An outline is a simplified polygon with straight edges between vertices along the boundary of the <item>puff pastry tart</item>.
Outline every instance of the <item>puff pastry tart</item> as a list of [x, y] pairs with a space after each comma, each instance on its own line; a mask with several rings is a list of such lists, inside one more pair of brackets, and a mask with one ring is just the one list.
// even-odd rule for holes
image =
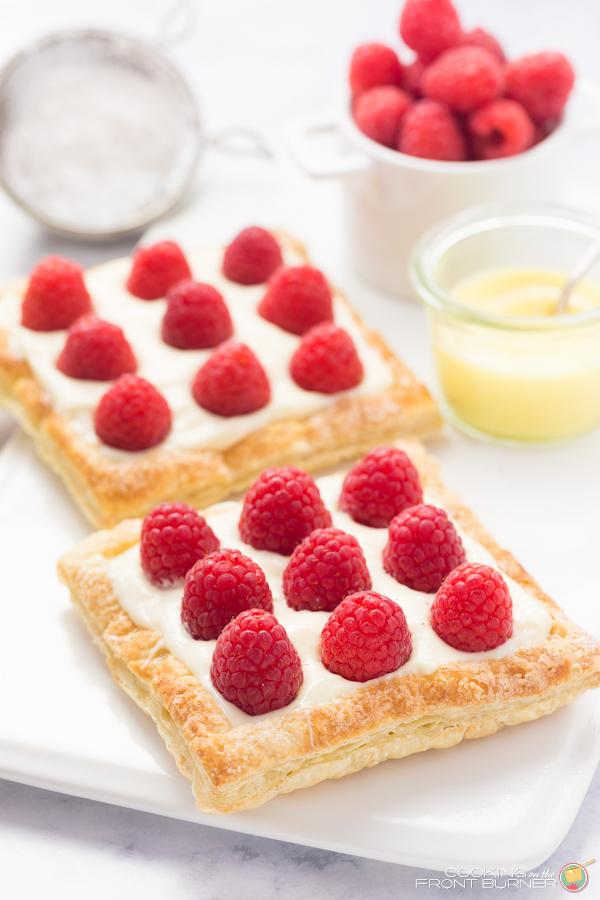
[[[154, 721], [182, 773], [190, 780], [199, 809], [219, 814], [258, 806], [278, 794], [343, 776], [379, 762], [433, 748], [443, 748], [548, 714], [600, 683], [600, 644], [569, 621], [511, 555], [496, 544], [466, 507], [440, 481], [435, 463], [415, 440], [401, 443], [404, 472], [384, 468], [378, 453], [388, 459], [390, 451], [373, 451], [351, 473], [325, 476], [313, 484], [308, 475], [290, 467], [264, 473], [250, 489], [243, 504], [227, 501], [205, 510], [196, 537], [196, 558], [169, 553], [164, 522], [186, 511], [161, 506], [144, 521], [131, 520], [90, 536], [60, 561], [59, 572], [119, 684]], [[309, 511], [303, 538], [297, 505], [283, 520], [275, 510], [286, 491]], [[391, 525], [369, 525], [381, 514]]]
[[[248, 228], [226, 248], [210, 247], [185, 253], [169, 241], [138, 251], [134, 259], [118, 259], [81, 273], [68, 261], [54, 256], [37, 265], [30, 280], [8, 285], [0, 297], [0, 401], [33, 438], [42, 457], [61, 477], [92, 524], [107, 528], [127, 517], [142, 516], [161, 500], [180, 500], [202, 508], [246, 487], [264, 467], [295, 464], [312, 471], [359, 455], [374, 446], [408, 434], [426, 438], [442, 424], [432, 398], [377, 335], [366, 329], [345, 301], [307, 261], [303, 247], [284, 234]], [[345, 377], [335, 379], [336, 365], [322, 372], [314, 359], [322, 348], [319, 342], [339, 342], [335, 353], [345, 358]], [[240, 245], [238, 239], [248, 232], [266, 235], [275, 247]], [[132, 439], [130, 426], [143, 414], [146, 418]], [[335, 334], [311, 336], [318, 327]], [[223, 384], [231, 390], [226, 404]]]

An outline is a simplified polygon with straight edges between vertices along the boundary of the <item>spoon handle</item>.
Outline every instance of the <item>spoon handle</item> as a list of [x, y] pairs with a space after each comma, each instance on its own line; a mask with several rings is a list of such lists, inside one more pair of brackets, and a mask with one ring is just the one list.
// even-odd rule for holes
[[554, 314], [558, 315], [566, 313], [570, 295], [574, 287], [589, 270], [600, 257], [600, 241], [596, 241], [590, 247], [573, 268], [566, 283], [555, 309]]

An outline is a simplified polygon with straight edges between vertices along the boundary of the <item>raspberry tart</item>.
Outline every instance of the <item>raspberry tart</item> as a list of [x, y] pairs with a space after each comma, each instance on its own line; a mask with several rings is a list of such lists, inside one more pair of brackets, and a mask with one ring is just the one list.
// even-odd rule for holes
[[[457, 554], [440, 587], [410, 588], [384, 570], [388, 529], [358, 522], [340, 508], [344, 473], [321, 477], [310, 491], [310, 510], [319, 502], [333, 522], [301, 539], [290, 557], [281, 545], [278, 510], [300, 516], [302, 487], [296, 470], [287, 482], [271, 472], [260, 477], [249, 498], [281, 495], [260, 520], [261, 547], [257, 549], [243, 523], [243, 503], [228, 501], [203, 510], [199, 550], [208, 549], [205, 537], [212, 535], [221, 547], [192, 561], [198, 548], [185, 529], [174, 535], [189, 513], [172, 509], [174, 527], [168, 532], [164, 510], [92, 535], [61, 560], [59, 571], [119, 684], [153, 718], [183, 774], [190, 779], [199, 808], [215, 815], [258, 806], [278, 794], [348, 774], [375, 763], [432, 748], [443, 748], [545, 715], [600, 684], [600, 644], [573, 625], [507, 551], [502, 551], [472, 515], [441, 483], [434, 463], [417, 443], [406, 442], [401, 449], [417, 472], [424, 508], [438, 511], [423, 520], [429, 536], [452, 525], [466, 559]], [[160, 523], [159, 559], [177, 563], [176, 583], [153, 584], [143, 565], [139, 536]], [[389, 445], [378, 460], [383, 469], [390, 463]], [[180, 584], [181, 569], [188, 566], [184, 585]]]

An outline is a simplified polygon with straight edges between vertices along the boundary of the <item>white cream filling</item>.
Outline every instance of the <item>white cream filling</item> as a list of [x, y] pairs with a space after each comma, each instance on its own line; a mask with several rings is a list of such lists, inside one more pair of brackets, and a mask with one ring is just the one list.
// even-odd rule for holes
[[[220, 541], [222, 546], [238, 549], [255, 561], [264, 571], [273, 594], [274, 614], [285, 628], [301, 658], [304, 681], [294, 701], [282, 709], [256, 717], [249, 716], [223, 698], [213, 687], [210, 677], [210, 666], [216, 641], [195, 641], [184, 628], [180, 619], [182, 588], [159, 590], [148, 582], [140, 568], [139, 543], [109, 561], [109, 579], [119, 603], [137, 625], [161, 633], [165, 647], [182, 662], [217, 701], [233, 727], [336, 699], [363, 686], [331, 673], [322, 664], [320, 658], [320, 634], [330, 614], [325, 612], [297, 611], [287, 606], [282, 587], [283, 572], [290, 558], [267, 551], [256, 550], [242, 541], [238, 531], [241, 503], [230, 501], [210, 507], [203, 514]], [[413, 647], [410, 659], [398, 671], [365, 683], [370, 684], [415, 673], [429, 674], [445, 663], [469, 663], [480, 660], [505, 657], [523, 648], [535, 645], [547, 637], [551, 626], [551, 616], [520, 585], [504, 574], [512, 596], [514, 625], [513, 636], [496, 649], [479, 653], [466, 653], [450, 647], [436, 635], [429, 624], [429, 610], [435, 595], [418, 592], [400, 584], [383, 570], [382, 553], [388, 538], [388, 530], [371, 528], [357, 523], [337, 507], [344, 474], [321, 477], [317, 483], [335, 526], [356, 537], [364, 553], [372, 580], [373, 589], [398, 602], [404, 611], [411, 634]], [[468, 560], [497, 567], [496, 562], [485, 548], [458, 529], [464, 544]], [[427, 497], [425, 501], [440, 505], [434, 497]]]
[[[334, 296], [334, 321], [351, 335], [364, 368], [364, 379], [356, 388], [332, 395], [303, 391], [289, 376], [290, 359], [300, 342], [300, 337], [288, 333], [259, 316], [256, 309], [265, 291], [265, 285], [241, 286], [227, 280], [220, 272], [223, 247], [211, 247], [186, 253], [195, 280], [211, 284], [222, 293], [233, 320], [234, 332], [232, 339], [244, 342], [254, 351], [269, 377], [273, 396], [265, 408], [248, 415], [225, 418], [204, 411], [194, 400], [191, 393], [192, 379], [213, 350], [179, 350], [164, 343], [161, 338], [161, 324], [166, 308], [166, 300], [146, 301], [133, 297], [124, 287], [131, 265], [130, 258], [119, 259], [89, 270], [85, 277], [96, 315], [121, 326], [138, 360], [137, 374], [151, 382], [164, 395], [173, 413], [173, 428], [162, 446], [226, 449], [251, 433], [277, 420], [289, 417], [305, 417], [336, 402], [343, 396], [364, 396], [386, 390], [393, 382], [392, 371], [377, 349], [367, 343], [360, 328], [339, 296]], [[57, 412], [69, 419], [83, 439], [102, 448], [112, 458], [130, 458], [132, 453], [107, 447], [99, 442], [93, 427], [93, 412], [109, 384], [70, 378], [56, 368], [55, 362], [65, 342], [66, 331], [36, 332], [19, 325], [22, 297], [8, 291], [0, 304], [0, 324], [10, 332], [12, 345], [28, 362]], [[301, 263], [300, 257], [287, 251], [285, 262], [291, 265]]]

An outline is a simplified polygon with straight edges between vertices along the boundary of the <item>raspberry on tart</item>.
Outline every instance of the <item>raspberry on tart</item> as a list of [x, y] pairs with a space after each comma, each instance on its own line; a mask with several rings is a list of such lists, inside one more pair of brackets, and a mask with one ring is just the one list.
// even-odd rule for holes
[[136, 297], [145, 300], [155, 300], [165, 296], [169, 288], [183, 279], [190, 279], [192, 275], [189, 265], [179, 245], [172, 241], [166, 240], [147, 247], [138, 248], [134, 255], [133, 266], [126, 282], [127, 290]]
[[231, 337], [233, 333], [233, 325], [229, 311], [221, 294], [213, 286], [187, 279], [174, 284], [167, 292], [167, 309], [163, 318], [161, 334], [164, 342], [179, 349], [206, 349], [215, 347]]
[[405, 452], [393, 447], [379, 447], [371, 451], [351, 469], [344, 481], [339, 503], [340, 509], [347, 513], [357, 522], [376, 528], [388, 527], [393, 518], [405, 509], [421, 503], [423, 495], [418, 472]]
[[506, 96], [521, 103], [531, 118], [537, 123], [560, 118], [575, 81], [575, 74], [569, 61], [560, 53], [545, 52], [528, 56], [507, 64], [505, 68], [506, 88]]
[[379, 43], [372, 42], [363, 44], [356, 48], [352, 55], [350, 65], [349, 78], [352, 94], [356, 95], [371, 88], [382, 85], [393, 85], [400, 88], [402, 81], [402, 67], [396, 53], [389, 47]]
[[400, 606], [388, 597], [373, 591], [364, 591], [352, 595], [343, 600], [329, 618], [321, 634], [321, 659], [325, 667], [330, 671], [352, 681], [363, 682], [394, 672], [409, 660], [412, 650], [412, 641], [404, 613]]
[[393, 519], [389, 527], [388, 542], [383, 552], [384, 570], [399, 582], [414, 590], [429, 593], [436, 592], [446, 577], [467, 558], [460, 538], [444, 510], [431, 505], [420, 504], [405, 510]]
[[57, 368], [66, 375], [73, 378], [103, 381], [113, 380], [124, 374], [133, 373], [137, 367], [137, 362], [131, 347], [120, 327], [90, 314], [79, 318], [69, 327], [65, 344], [56, 362]]
[[268, 378], [261, 364], [251, 349], [241, 342], [227, 342], [220, 345], [203, 366], [198, 370], [192, 385], [192, 395], [199, 406], [217, 415], [228, 417], [252, 413], [267, 405], [271, 396], [271, 390]]
[[421, 86], [424, 96], [445, 104], [451, 109], [459, 113], [466, 113], [493, 100], [501, 94], [504, 88], [504, 78], [501, 65], [492, 53], [478, 46], [463, 45], [446, 50], [425, 70], [421, 82]]
[[215, 640], [230, 621], [241, 613], [251, 609], [262, 609], [268, 612], [273, 612], [272, 594], [263, 571], [254, 561], [236, 549], [222, 549], [200, 559], [190, 568], [186, 575], [181, 610], [181, 622], [195, 640]]
[[21, 309], [21, 325], [35, 331], [50, 331], [66, 329], [78, 318], [93, 312], [90, 297], [84, 282], [82, 268], [74, 261], [58, 256], [48, 256], [36, 264], [32, 271]]
[[312, 327], [322, 322], [333, 320], [332, 294], [326, 279], [319, 270], [309, 265], [279, 268], [270, 279], [267, 290], [258, 307], [258, 312], [261, 317], [287, 331], [297, 335], [302, 335]]
[[400, 19], [400, 34], [406, 45], [415, 51], [422, 62], [427, 64], [433, 61], [439, 54], [461, 42], [462, 32], [457, 12], [450, 0], [406, 0]]
[[219, 548], [219, 540], [205, 520], [194, 508], [182, 502], [164, 502], [153, 508], [143, 521], [141, 533], [140, 553], [141, 567], [149, 581], [157, 587], [162, 588], [182, 584], [187, 573], [197, 561]]
[[285, 630], [272, 613], [256, 608], [242, 613], [226, 626], [217, 639], [210, 671], [211, 679], [216, 689], [230, 702], [249, 715], [258, 715], [285, 707], [294, 699], [303, 681], [303, 674], [300, 658]]
[[463, 161], [468, 157], [465, 139], [457, 120], [445, 105], [431, 99], [421, 99], [412, 104], [402, 118], [398, 135], [397, 148], [401, 153], [427, 159], [451, 161]]
[[397, 141], [401, 120], [411, 103], [411, 97], [406, 91], [390, 85], [371, 88], [359, 95], [354, 103], [353, 116], [357, 126], [366, 136], [379, 143], [390, 148], [395, 148]]
[[492, 649], [504, 643], [513, 635], [512, 601], [508, 587], [500, 573], [492, 567], [475, 563], [464, 563], [455, 569], [445, 580], [439, 589], [431, 607], [430, 616], [431, 626], [438, 636], [452, 647], [467, 652], [479, 652]]
[[372, 585], [364, 554], [356, 538], [339, 529], [331, 527], [315, 530], [295, 548], [283, 575], [283, 589], [288, 605], [298, 610], [324, 611], [332, 612], [347, 595], [370, 589]]
[[306, 472], [293, 466], [282, 467], [264, 470], [247, 491], [239, 523], [239, 530], [243, 541], [259, 550], [269, 550], [285, 556], [291, 555], [295, 547], [314, 530], [332, 527], [331, 517], [322, 500], [319, 490], [311, 476]]
[[535, 140], [535, 127], [523, 106], [518, 102], [504, 98], [500, 98], [472, 112], [467, 121], [467, 130], [471, 136], [472, 149], [477, 159], [492, 159], [510, 156], [520, 153], [532, 146]]
[[283, 264], [283, 260], [279, 244], [270, 232], [260, 227], [254, 226], [242, 230], [225, 250], [223, 261], [223, 274], [231, 281], [245, 285], [252, 285], [264, 283]]
[[139, 376], [128, 374], [120, 377], [107, 391], [100, 400], [94, 415], [94, 425], [97, 436], [107, 445], [127, 451], [139, 451], [149, 449], [159, 444], [165, 439], [171, 428], [172, 416], [168, 403], [154, 386]]
[[323, 323], [312, 328], [304, 335], [300, 344], [292, 357], [290, 365], [290, 373], [295, 383], [305, 390], [329, 394], [350, 389], [360, 384], [364, 375], [363, 367], [351, 337], [346, 331], [331, 323]]

